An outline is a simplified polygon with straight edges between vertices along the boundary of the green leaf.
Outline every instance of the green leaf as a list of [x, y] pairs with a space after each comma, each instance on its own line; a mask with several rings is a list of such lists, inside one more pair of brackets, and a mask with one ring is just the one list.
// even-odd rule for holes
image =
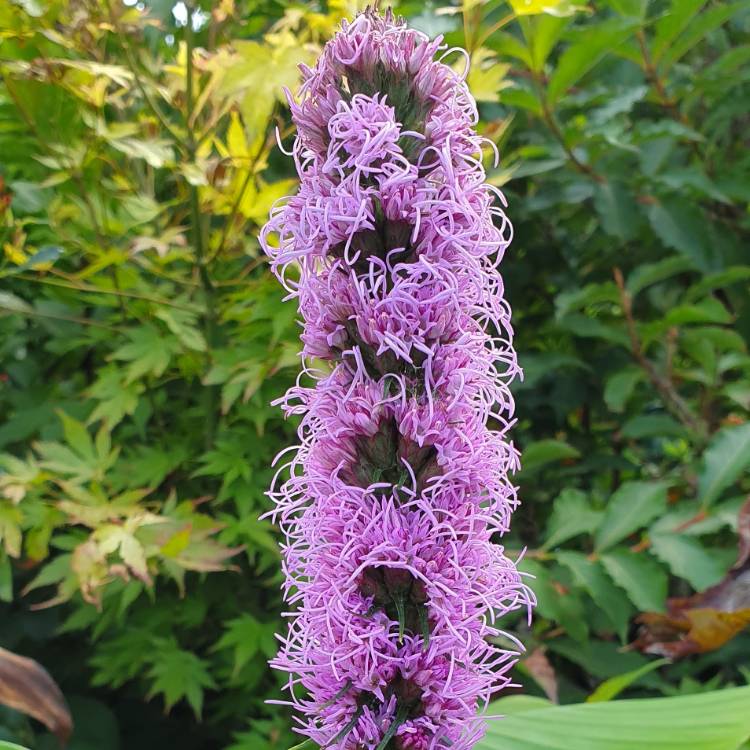
[[660, 70], [666, 71], [710, 33], [740, 12], [747, 9], [747, 0], [740, 0], [733, 3], [714, 6], [696, 15], [675, 43], [671, 44], [663, 53], [659, 65]]
[[728, 487], [738, 480], [742, 474], [750, 465], [750, 422], [734, 427], [726, 427], [715, 434], [705, 452], [703, 458], [703, 466], [698, 478], [698, 497], [703, 507], [711, 505], [721, 494]]
[[226, 624], [225, 632], [215, 645], [213, 650], [231, 650], [233, 654], [233, 674], [237, 675], [242, 668], [246, 664], [258, 653], [264, 628], [251, 614], [244, 613]]
[[619, 180], [609, 180], [603, 183], [597, 183], [595, 187], [594, 200], [594, 206], [600, 218], [603, 228], [606, 233], [626, 242], [637, 236], [641, 224], [643, 220], [641, 212], [635, 200], [635, 196], [625, 183]]
[[598, 551], [607, 549], [647, 524], [666, 509], [668, 483], [662, 482], [630, 481], [623, 484], [612, 496], [608, 502], [602, 522], [595, 535], [595, 546]]
[[207, 664], [194, 653], [181, 649], [173, 639], [160, 639], [155, 643], [152, 658], [154, 662], [147, 675], [151, 682], [149, 697], [159, 694], [163, 695], [167, 712], [180, 700], [186, 699], [197, 717], [201, 717], [204, 689], [217, 687], [208, 670]]
[[147, 164], [155, 168], [163, 167], [165, 163], [173, 161], [174, 155], [172, 145], [167, 140], [144, 140], [133, 138], [113, 138], [108, 140], [112, 146], [123, 153], [132, 158], [145, 160]]
[[681, 253], [702, 271], [712, 270], [717, 264], [717, 251], [708, 239], [705, 228], [706, 220], [701, 211], [689, 203], [677, 198], [669, 198], [650, 206], [648, 210], [648, 218], [655, 233], [663, 243]]
[[664, 318], [665, 322], [670, 325], [682, 325], [694, 323], [709, 323], [726, 324], [732, 321], [732, 316], [723, 304], [717, 298], [709, 297], [699, 303], [693, 304], [678, 305], [671, 309]]
[[694, 301], [715, 290], [729, 287], [737, 283], [750, 280], [750, 267], [746, 266], [734, 266], [721, 271], [706, 275], [694, 284], [690, 286], [685, 295], [685, 299], [689, 302]]
[[529, 49], [531, 65], [531, 70], [538, 72], [542, 71], [549, 55], [569, 23], [568, 19], [545, 14], [529, 18], [520, 18], [520, 24]]
[[674, 256], [649, 264], [638, 265], [627, 278], [626, 289], [633, 297], [644, 289], [653, 284], [658, 283], [678, 274], [694, 269], [694, 264], [690, 259], [683, 256]]
[[131, 383], [147, 375], [158, 377], [162, 375], [170, 364], [171, 358], [175, 351], [174, 340], [167, 336], [162, 335], [154, 326], [144, 325], [129, 333], [130, 343], [121, 346], [111, 355], [112, 359], [124, 361], [130, 363], [126, 369], [127, 376], [125, 381], [126, 385]]
[[620, 432], [622, 436], [627, 439], [639, 439], [658, 436], [671, 437], [681, 437], [685, 435], [685, 428], [672, 417], [665, 414], [654, 414], [652, 415], [639, 415], [630, 419], [624, 423]]
[[12, 568], [10, 559], [5, 550], [4, 547], [0, 546], [0, 601], [9, 602], [13, 601], [13, 581]]
[[3, 741], [0, 741], [0, 750], [28, 750], [28, 748], [23, 747], [19, 745]]
[[675, 575], [688, 581], [696, 591], [702, 591], [720, 581], [726, 574], [726, 567], [721, 560], [707, 550], [703, 546], [697, 539], [680, 534], [660, 533], [651, 535], [651, 548], [654, 554], [667, 565]]
[[627, 635], [628, 624], [632, 611], [632, 607], [612, 582], [603, 569], [600, 562], [588, 559], [586, 555], [580, 552], [570, 551], [561, 551], [556, 554], [556, 559], [570, 570], [576, 583], [587, 591], [597, 606], [603, 610], [621, 641], [625, 642]]
[[643, 611], [658, 611], [664, 611], [668, 588], [668, 580], [667, 575], [662, 566], [652, 557], [646, 553], [634, 553], [624, 548], [617, 548], [601, 555], [601, 561], [605, 569], [615, 583], [623, 589], [636, 607]]
[[649, 4], [649, 0], [608, 0], [609, 4], [621, 15], [634, 17], [642, 19], [644, 18]]
[[646, 658], [632, 651], [625, 651], [616, 642], [598, 639], [589, 639], [581, 644], [565, 637], [560, 637], [549, 640], [547, 644], [550, 651], [583, 668], [586, 673], [601, 680], [608, 679], [622, 673], [639, 667], [648, 662]]
[[553, 584], [555, 580], [550, 569], [529, 558], [524, 558], [519, 567], [523, 572], [533, 576], [533, 580], [526, 578], [528, 585], [532, 588], [537, 600], [536, 612], [541, 616], [559, 623], [573, 640], [583, 643], [587, 640], [588, 628], [581, 599], [571, 590], [563, 597]]
[[626, 329], [619, 323], [615, 324], [605, 323], [595, 318], [580, 314], [573, 313], [565, 316], [557, 323], [560, 328], [582, 338], [591, 338], [600, 339], [627, 348], [631, 345]]
[[707, 0], [671, 0], [669, 10], [655, 23], [651, 53], [654, 61], [658, 61], [671, 44], [682, 32], [688, 25], [693, 17], [698, 13], [705, 4]]
[[[734, 750], [750, 736], [750, 686], [691, 695], [546, 707], [520, 712], [489, 723], [485, 737], [476, 745], [478, 750], [639, 750]], [[490, 715], [503, 715], [504, 698], [489, 706]]]
[[579, 41], [569, 46], [562, 54], [550, 78], [547, 94], [548, 100], [552, 103], [557, 101], [607, 54], [625, 41], [639, 25], [633, 19], [614, 19], [594, 25], [587, 26]]
[[87, 423], [91, 424], [101, 419], [111, 428], [118, 424], [126, 415], [132, 415], [137, 409], [139, 402], [139, 397], [144, 391], [143, 383], [126, 381], [127, 373], [113, 366], [100, 368], [97, 380], [93, 383], [88, 392], [91, 397], [99, 402], [89, 418]]
[[309, 739], [304, 741], [289, 748], [289, 750], [317, 750], [318, 746], [313, 740]]
[[69, 446], [82, 458], [88, 461], [93, 462], [97, 459], [93, 441], [88, 431], [84, 425], [66, 414], [65, 412], [59, 411], [58, 415], [63, 423], [63, 428], [66, 441]]
[[546, 439], [529, 444], [524, 450], [522, 458], [522, 471], [525, 477], [538, 471], [543, 467], [551, 463], [556, 463], [566, 459], [573, 459], [580, 456], [579, 450], [563, 441], [552, 439]]
[[629, 368], [616, 373], [606, 380], [604, 391], [604, 400], [612, 412], [622, 412], [633, 393], [636, 387], [644, 378], [643, 370], [639, 368]]
[[159, 318], [164, 321], [169, 329], [186, 348], [197, 351], [202, 352], [206, 351], [206, 342], [202, 332], [198, 329], [196, 321], [197, 317], [195, 313], [179, 309], [162, 307], [157, 310], [155, 314]]
[[601, 521], [602, 512], [592, 508], [585, 493], [571, 488], [567, 488], [554, 500], [553, 508], [548, 521], [545, 541], [541, 549], [550, 549], [582, 533], [591, 533]]
[[646, 664], [641, 667], [623, 674], [611, 678], [600, 684], [595, 690], [587, 699], [588, 703], [606, 702], [611, 700], [628, 687], [635, 683], [643, 677], [664, 665], [670, 663], [670, 659], [657, 659]]

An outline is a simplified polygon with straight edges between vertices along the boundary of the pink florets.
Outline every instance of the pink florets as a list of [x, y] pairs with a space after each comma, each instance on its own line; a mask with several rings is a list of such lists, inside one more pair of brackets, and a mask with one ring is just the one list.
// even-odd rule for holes
[[271, 493], [277, 507], [272, 514], [285, 534], [283, 558], [290, 623], [273, 666], [288, 673], [291, 702], [299, 711], [299, 731], [326, 748], [342, 750], [469, 750], [484, 731], [479, 713], [494, 692], [506, 685], [515, 653], [502, 645], [498, 621], [505, 612], [530, 606], [531, 594], [495, 539], [507, 530], [517, 499], [509, 474], [518, 467], [518, 455], [507, 436], [514, 407], [508, 384], [517, 373], [509, 311], [497, 267], [512, 236], [502, 196], [484, 183], [476, 107], [461, 77], [441, 60], [446, 48], [387, 16], [366, 10], [327, 44], [314, 69], [303, 68], [304, 81], [297, 98], [288, 95], [298, 132], [293, 152], [300, 179], [299, 193], [276, 206], [260, 238], [276, 273], [298, 303], [303, 320], [303, 364], [310, 381], [292, 388], [280, 402], [287, 414], [301, 415], [299, 447], [279, 468]]

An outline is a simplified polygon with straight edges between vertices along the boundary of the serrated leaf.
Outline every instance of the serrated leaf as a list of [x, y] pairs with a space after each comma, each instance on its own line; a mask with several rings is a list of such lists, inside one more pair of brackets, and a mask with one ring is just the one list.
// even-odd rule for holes
[[673, 574], [688, 581], [695, 590], [701, 591], [719, 582], [726, 573], [726, 566], [713, 554], [706, 550], [697, 539], [679, 534], [664, 534], [660, 533], [650, 536], [652, 552], [669, 567]]
[[580, 534], [593, 532], [602, 519], [602, 512], [592, 508], [585, 493], [567, 487], [554, 501], [553, 508], [548, 520], [545, 541], [541, 549], [551, 549], [564, 542]]
[[133, 330], [129, 335], [130, 343], [122, 345], [110, 356], [114, 359], [130, 363], [126, 369], [127, 376], [125, 381], [126, 385], [131, 383], [147, 375], [158, 377], [162, 375], [169, 365], [174, 349], [173, 344], [154, 327], [146, 325]]
[[625, 591], [630, 599], [637, 608], [643, 611], [654, 611], [659, 612], [664, 611], [668, 588], [668, 580], [667, 575], [662, 566], [652, 557], [646, 553], [634, 553], [624, 548], [617, 548], [601, 555], [601, 561], [605, 569], [616, 584]]
[[698, 494], [699, 500], [704, 507], [711, 505], [721, 494], [724, 490], [735, 482], [750, 466], [750, 422], [736, 427], [728, 427], [721, 430], [714, 435], [703, 457], [703, 466], [698, 478]]
[[669, 198], [649, 207], [648, 217], [654, 231], [664, 244], [680, 252], [702, 271], [712, 270], [719, 263], [717, 251], [708, 239], [705, 228], [705, 219], [695, 207], [677, 198]]
[[155, 312], [156, 316], [165, 322], [167, 326], [182, 344], [189, 349], [201, 352], [206, 351], [206, 342], [202, 332], [199, 329], [196, 322], [197, 318], [196, 314], [179, 309], [162, 307]]
[[585, 589], [595, 603], [606, 615], [621, 641], [625, 643], [629, 620], [633, 610], [627, 600], [612, 582], [603, 569], [600, 562], [591, 560], [583, 553], [574, 551], [561, 551], [556, 554], [557, 560], [571, 570], [575, 582], [580, 586]]
[[623, 484], [612, 496], [607, 504], [602, 522], [595, 535], [595, 546], [598, 551], [607, 549], [644, 526], [664, 511], [666, 507], [668, 483], [662, 482], [630, 481]]
[[579, 642], [585, 642], [588, 634], [588, 628], [581, 600], [572, 589], [562, 596], [555, 586], [550, 570], [534, 560], [526, 558], [520, 564], [520, 570], [534, 577], [524, 579], [534, 592], [537, 602], [536, 611], [542, 616], [558, 623], [563, 627], [570, 637]]
[[159, 639], [154, 645], [152, 666], [146, 676], [151, 680], [150, 697], [160, 694], [164, 697], [165, 709], [169, 711], [179, 700], [186, 699], [199, 719], [202, 712], [204, 689], [216, 687], [216, 685], [208, 670], [207, 664], [194, 653], [181, 649], [172, 639]]
[[467, 83], [473, 96], [478, 101], [485, 101], [496, 102], [501, 91], [513, 84], [505, 77], [511, 65], [499, 62], [493, 51], [486, 48], [481, 47], [472, 53], [471, 64], [467, 78]]
[[242, 667], [250, 661], [260, 649], [261, 635], [265, 627], [253, 617], [246, 613], [226, 623], [225, 630], [222, 636], [213, 648], [218, 651], [233, 650], [233, 675], [238, 674]]

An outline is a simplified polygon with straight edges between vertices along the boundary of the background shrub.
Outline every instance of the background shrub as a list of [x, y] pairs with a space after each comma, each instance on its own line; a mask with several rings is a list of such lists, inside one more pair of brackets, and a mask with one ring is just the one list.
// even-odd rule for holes
[[[282, 748], [291, 742], [286, 711], [263, 702], [279, 696], [278, 679], [266, 667], [280, 625], [279, 558], [273, 526], [261, 520], [275, 454], [294, 440], [294, 430], [269, 403], [291, 384], [298, 372], [296, 311], [266, 269], [255, 238], [272, 202], [295, 189], [289, 163], [275, 147], [292, 136], [282, 92], [355, 6], [222, 0], [201, 9], [181, 3], [120, 4], [114, 0], [0, 1], [0, 588], [0, 645], [36, 658], [56, 677], [80, 721], [70, 748]], [[705, 652], [642, 674], [630, 694], [671, 695], [746, 682], [748, 635], [735, 636], [750, 619], [750, 602], [736, 593], [749, 568], [746, 559], [725, 581], [703, 630], [685, 614], [634, 622], [639, 612], [663, 613], [667, 596], [685, 596], [721, 582], [738, 556], [738, 515], [750, 485], [750, 360], [748, 99], [750, 95], [750, 12], [745, 2], [610, 0], [585, 8], [562, 2], [466, 0], [459, 8], [405, 1], [397, 7], [416, 27], [470, 51], [469, 84], [480, 104], [481, 130], [503, 155], [489, 179], [506, 193], [517, 236], [503, 266], [525, 380], [516, 384], [522, 506], [506, 546], [524, 557], [539, 603], [535, 624], [508, 622], [530, 649], [518, 673], [528, 690], [570, 702], [584, 699], [602, 680], [649, 663], [630, 642], [658, 653]], [[54, 740], [18, 713], [0, 708], [0, 738], [48, 749]], [[667, 643], [687, 621], [694, 646]], [[721, 610], [733, 594], [733, 617]]]

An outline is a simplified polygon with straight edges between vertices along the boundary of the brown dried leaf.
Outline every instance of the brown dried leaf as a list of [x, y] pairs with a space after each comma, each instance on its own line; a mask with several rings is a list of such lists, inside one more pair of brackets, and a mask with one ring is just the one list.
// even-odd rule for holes
[[554, 703], [558, 703], [558, 687], [556, 674], [552, 665], [546, 655], [546, 648], [538, 647], [524, 659], [523, 663], [531, 676], [544, 691], [548, 698]]
[[645, 612], [636, 619], [641, 626], [634, 647], [646, 653], [657, 654], [674, 659], [718, 649], [750, 625], [750, 497], [739, 512], [738, 528], [739, 536], [737, 562], [721, 582], [691, 597], [667, 600], [667, 614]]
[[72, 719], [64, 698], [58, 686], [43, 667], [34, 660], [22, 657], [0, 647], [0, 703], [30, 716], [40, 721], [64, 744], [69, 740], [73, 728]]

